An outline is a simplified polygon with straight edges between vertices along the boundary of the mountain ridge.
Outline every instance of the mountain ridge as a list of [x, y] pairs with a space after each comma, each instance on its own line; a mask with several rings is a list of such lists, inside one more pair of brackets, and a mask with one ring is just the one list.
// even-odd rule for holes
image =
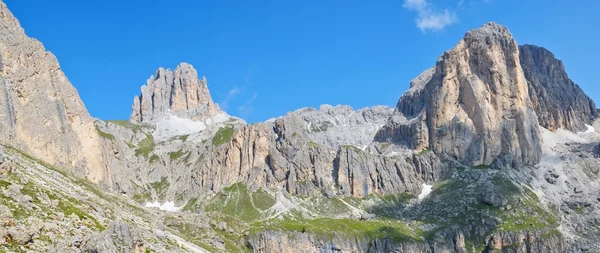
[[[354, 252], [358, 251], [375, 252], [553, 252], [598, 250], [600, 231], [593, 226], [600, 218], [596, 197], [600, 192], [596, 151], [600, 137], [591, 126], [598, 115], [591, 100], [567, 77], [563, 64], [541, 49], [518, 45], [507, 28], [491, 22], [468, 32], [453, 49], [444, 52], [433, 67], [411, 81], [409, 91], [401, 96], [396, 107], [373, 107], [355, 110], [348, 106], [303, 108], [269, 121], [251, 124], [222, 112], [211, 98], [205, 78], [200, 79], [192, 65], [182, 63], [173, 71], [160, 68], [146, 83], [132, 105], [131, 121], [93, 121], [54, 58], [37, 42], [28, 39], [2, 2], [0, 31], [12, 36], [0, 36], [0, 77], [11, 82], [0, 101], [8, 101], [0, 108], [1, 140], [25, 149], [21, 150], [5, 144], [0, 145], [0, 221], [0, 249], [16, 250], [92, 252], [180, 252]], [[26, 66], [18, 66], [22, 51], [5, 49], [33, 43]], [[28, 147], [33, 144], [56, 141], [58, 149]], [[145, 208], [156, 204], [178, 213]], [[53, 152], [66, 153], [67, 161], [57, 160]], [[35, 100], [43, 106], [31, 107], [28, 100]], [[47, 193], [54, 187], [61, 198]], [[44, 118], [52, 128], [37, 123]], [[15, 39], [18, 43], [8, 43], [2, 39]], [[71, 177], [71, 172], [87, 179]]]

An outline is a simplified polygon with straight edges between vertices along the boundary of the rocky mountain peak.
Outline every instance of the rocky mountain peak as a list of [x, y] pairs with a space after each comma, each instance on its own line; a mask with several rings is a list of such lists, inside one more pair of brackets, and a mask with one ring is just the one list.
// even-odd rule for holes
[[46, 50], [40, 42], [27, 36], [17, 20], [2, 1], [0, 1], [0, 140], [25, 151], [36, 157], [55, 165], [74, 171], [79, 175], [85, 175], [94, 182], [109, 181], [106, 168], [101, 150], [102, 141], [95, 128], [93, 121], [80, 98], [78, 93], [63, 73], [55, 56]]
[[573, 131], [583, 131], [587, 129], [586, 124], [590, 126], [597, 116], [596, 105], [583, 91], [579, 86], [569, 79], [561, 60], [556, 59], [553, 53], [544, 48], [532, 45], [523, 45], [519, 47], [520, 51], [520, 62], [529, 85], [529, 92], [531, 100], [537, 114], [540, 125], [543, 127], [553, 131], [561, 128]]
[[141, 95], [134, 98], [130, 120], [134, 122], [145, 123], [153, 122], [169, 114], [184, 118], [195, 120], [203, 120], [214, 116], [220, 112], [218, 106], [213, 102], [208, 89], [206, 78], [199, 79], [197, 72], [191, 64], [185, 63], [180, 63], [173, 72], [169, 69], [159, 68], [154, 75], [148, 79], [146, 85], [141, 87]]
[[506, 27], [493, 23], [488, 23], [482, 27], [468, 32], [455, 48], [445, 52], [438, 60], [435, 69], [426, 71], [412, 82], [410, 90], [399, 99], [397, 112], [380, 131], [375, 138], [379, 141], [393, 141], [417, 150], [429, 149], [444, 157], [449, 157], [470, 165], [488, 165], [495, 163], [501, 166], [516, 166], [524, 164], [532, 165], [538, 163], [541, 148], [537, 118], [529, 98], [527, 82], [520, 66], [518, 45]]

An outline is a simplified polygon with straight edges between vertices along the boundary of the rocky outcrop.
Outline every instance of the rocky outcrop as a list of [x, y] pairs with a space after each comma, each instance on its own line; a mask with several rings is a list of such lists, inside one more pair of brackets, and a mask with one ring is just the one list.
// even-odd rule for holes
[[138, 253], [142, 253], [146, 252], [141, 234], [136, 228], [122, 221], [116, 221], [107, 230], [88, 239], [82, 247], [83, 252], [96, 252], [101, 253], [115, 252], [129, 253], [127, 252]]
[[93, 181], [109, 181], [108, 174], [101, 149], [101, 140], [96, 130], [92, 120], [78, 94], [62, 71], [55, 56], [48, 52], [39, 41], [29, 38], [3, 2], [0, 3], [0, 141], [16, 146], [47, 162], [73, 171], [80, 175], [84, 175]]
[[520, 62], [529, 86], [529, 95], [541, 126], [553, 131], [559, 128], [570, 130], [575, 132], [580, 131], [584, 131], [587, 129], [585, 125], [591, 125], [594, 120], [598, 115], [595, 104], [583, 91], [577, 84], [570, 80], [564, 68], [562, 61], [556, 59], [552, 53], [544, 48], [532, 45], [524, 45], [519, 47], [520, 53]]
[[[332, 238], [328, 238], [309, 233], [266, 231], [247, 238], [247, 245], [251, 252], [263, 253], [278, 252], [322, 252], [366, 252], [373, 253], [396, 252], [421, 252], [425, 253], [448, 252], [475, 252], [478, 245], [467, 244], [468, 239], [462, 232], [451, 233], [445, 238], [437, 238], [425, 241], [397, 240], [388, 239], [344, 238], [339, 236]], [[510, 232], [500, 231], [492, 234], [489, 238], [488, 244], [484, 246], [484, 252], [508, 252], [527, 253], [550, 252], [557, 253], [566, 251], [565, 240], [561, 234], [545, 234], [541, 232]]]
[[333, 166], [333, 177], [335, 185], [339, 187], [340, 195], [361, 198], [366, 197], [370, 194], [375, 193], [382, 195], [388, 195], [406, 192], [412, 193], [416, 195], [421, 192], [421, 184], [428, 181], [430, 182], [438, 180], [442, 174], [443, 170], [443, 165], [435, 154], [431, 153], [427, 153], [423, 155], [414, 155], [412, 157], [374, 155], [354, 147], [343, 146], [339, 149], [336, 155]]
[[558, 232], [533, 232], [529, 231], [515, 232], [498, 231], [492, 235], [488, 242], [487, 248], [491, 251], [502, 251], [510, 249], [510, 252], [522, 253], [539, 252], [565, 252], [566, 247], [564, 237]]
[[354, 238], [350, 239], [339, 236], [327, 239], [323, 237], [308, 233], [266, 231], [264, 232], [247, 238], [247, 245], [251, 252], [260, 253], [281, 252], [292, 253], [299, 252], [297, 253], [316, 252], [324, 253], [347, 252], [367, 252], [372, 253], [395, 252], [432, 252], [427, 243], [411, 242], [412, 241], [400, 242], [395, 242], [392, 240], [368, 240], [365, 238]]
[[520, 66], [518, 45], [506, 28], [494, 23], [488, 23], [481, 28], [469, 31], [456, 47], [444, 53], [438, 60], [435, 69], [426, 71], [412, 83], [409, 91], [399, 99], [396, 113], [375, 137], [379, 141], [392, 141], [419, 150], [427, 148], [441, 156], [455, 159], [469, 165], [489, 165], [494, 163], [500, 167], [516, 167], [522, 165], [533, 165], [539, 161], [541, 149], [537, 118], [529, 97], [527, 82]]
[[152, 76], [147, 81], [146, 85], [142, 86], [140, 96], [134, 98], [130, 120], [134, 122], [145, 123], [152, 122], [159, 119], [169, 114], [184, 118], [195, 120], [204, 120], [214, 116], [221, 111], [213, 102], [208, 89], [206, 78], [198, 79], [198, 74], [191, 64], [186, 63], [182, 63], [174, 70], [159, 68], [154, 76]]

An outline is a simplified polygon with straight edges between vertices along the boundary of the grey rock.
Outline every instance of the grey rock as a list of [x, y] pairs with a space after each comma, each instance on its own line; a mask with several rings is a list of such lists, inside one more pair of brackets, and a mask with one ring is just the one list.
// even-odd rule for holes
[[145, 252], [144, 242], [139, 231], [134, 227], [122, 221], [116, 221], [108, 229], [101, 233], [88, 238], [81, 246], [82, 250], [89, 252], [107, 253], [120, 252], [124, 253], [131, 252]]
[[24, 227], [11, 227], [7, 229], [10, 236], [16, 243], [21, 245], [25, 245], [31, 242], [34, 233], [28, 229]]
[[482, 202], [487, 205], [489, 205], [495, 207], [502, 207], [508, 204], [508, 200], [502, 196], [497, 193], [485, 193], [482, 198]]
[[217, 228], [222, 231], [226, 231], [227, 229], [227, 223], [223, 222], [220, 222], [217, 224]]
[[[499, 167], [514, 167], [538, 164], [541, 152], [541, 144], [537, 118], [529, 97], [527, 83], [519, 62], [519, 48], [507, 28], [494, 23], [488, 23], [481, 28], [469, 31], [454, 49], [447, 51], [439, 59], [434, 70], [427, 70], [411, 84], [412, 88], [399, 99], [396, 112], [376, 136], [377, 141], [392, 141], [416, 150], [429, 149], [441, 156], [456, 159], [468, 165], [489, 165], [493, 163]], [[490, 69], [499, 69], [492, 76]]]
[[562, 61], [556, 59], [552, 53], [544, 48], [532, 45], [523, 45], [519, 47], [520, 53], [520, 60], [523, 71], [529, 85], [529, 95], [537, 115], [540, 125], [553, 131], [559, 128], [565, 129], [577, 132], [587, 130], [586, 125], [592, 125], [592, 123], [597, 116], [596, 104], [584, 93], [582, 89], [569, 78], [564, 68]]
[[371, 213], [362, 213], [360, 217], [360, 220], [370, 220], [376, 218], [376, 215]]
[[136, 122], [151, 122], [170, 114], [183, 118], [188, 118], [194, 120], [203, 120], [216, 115], [221, 110], [213, 102], [208, 89], [206, 78], [198, 79], [198, 74], [191, 64], [186, 63], [182, 63], [174, 70], [159, 68], [154, 76], [150, 77], [147, 82], [141, 89], [141, 95], [135, 98], [132, 106], [131, 121]]
[[45, 49], [41, 42], [27, 36], [17, 20], [8, 9], [4, 2], [0, 2], [0, 140], [11, 145], [15, 146], [44, 161], [61, 167], [95, 182], [108, 178], [106, 165], [101, 148], [102, 140], [96, 131], [93, 121], [76, 91], [62, 71], [56, 57]]

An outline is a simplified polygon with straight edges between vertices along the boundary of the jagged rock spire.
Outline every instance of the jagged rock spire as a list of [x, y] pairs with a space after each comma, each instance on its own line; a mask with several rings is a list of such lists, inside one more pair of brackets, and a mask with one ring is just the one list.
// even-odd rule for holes
[[167, 114], [171, 114], [179, 117], [197, 120], [202, 120], [212, 117], [221, 111], [213, 101], [208, 90], [206, 78], [198, 79], [198, 74], [192, 65], [185, 63], [181, 63], [173, 72], [169, 69], [159, 68], [156, 72], [156, 74], [148, 79], [147, 84], [141, 87], [141, 95], [135, 97], [132, 107], [132, 111], [130, 119], [134, 122], [147, 123], [160, 119]]

